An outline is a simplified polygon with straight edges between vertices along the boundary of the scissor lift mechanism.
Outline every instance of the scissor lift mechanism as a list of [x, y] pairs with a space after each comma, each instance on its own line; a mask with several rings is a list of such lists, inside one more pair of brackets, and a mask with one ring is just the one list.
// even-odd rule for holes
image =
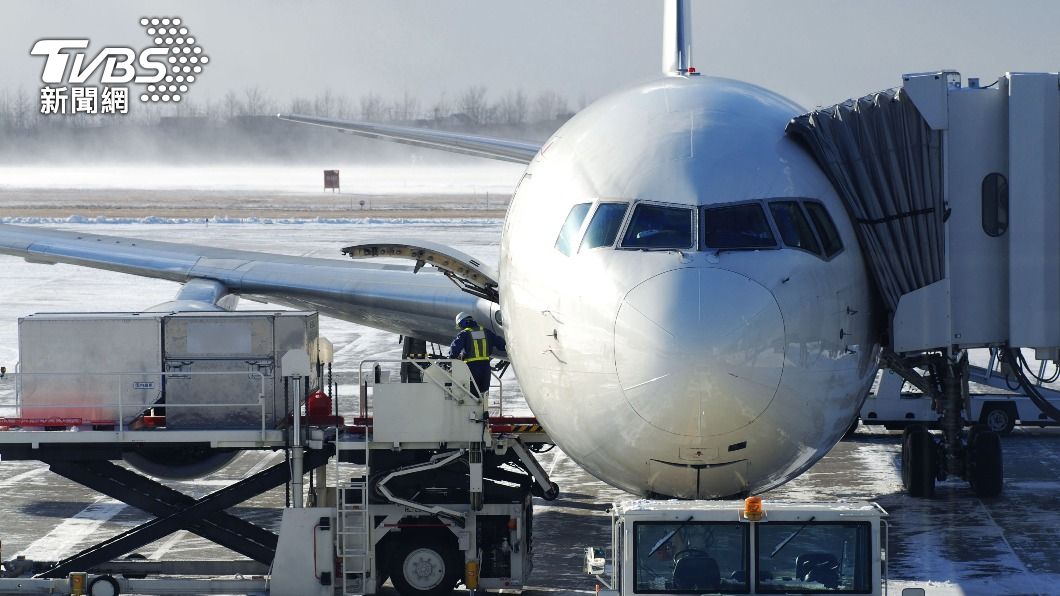
[[[0, 460], [39, 460], [60, 476], [150, 514], [155, 518], [55, 562], [8, 561], [8, 572], [24, 577], [0, 579], [0, 593], [32, 593], [31, 588], [68, 590], [70, 573], [87, 573], [116, 583], [122, 590], [149, 593], [223, 593], [277, 590], [277, 581], [263, 578], [275, 561], [281, 535], [224, 511], [292, 480], [290, 460], [279, 463], [199, 499], [189, 496], [145, 475], [116, 464], [126, 452], [142, 446], [223, 450], [291, 450], [293, 430], [120, 430], [12, 430], [0, 431]], [[513, 515], [529, 507], [529, 495], [522, 504], [506, 505], [483, 502], [483, 458], [503, 454], [522, 465], [530, 477], [512, 478], [534, 486], [535, 494], [554, 499], [558, 491], [526, 446], [551, 442], [534, 418], [498, 417], [490, 419], [488, 414], [470, 422], [482, 423], [483, 432], [467, 442], [423, 435], [415, 441], [395, 441], [383, 435], [394, 432], [395, 422], [360, 416], [347, 425], [337, 416], [324, 424], [302, 416], [301, 463], [306, 474], [334, 461], [336, 486], [316, 498], [316, 505], [329, 506], [337, 522], [334, 534], [341, 568], [337, 583], [343, 594], [373, 591], [380, 585], [374, 549], [411, 514], [434, 517], [450, 528], [473, 557], [476, 514]], [[400, 476], [428, 472], [458, 459], [468, 460], [471, 472], [470, 503], [419, 503], [390, 492], [388, 483]], [[153, 561], [118, 559], [178, 530], [187, 530], [243, 556], [248, 560], [222, 561]], [[446, 453], [421, 464], [372, 468], [372, 453]], [[451, 373], [422, 374], [423, 383], [439, 383], [451, 400], [461, 389], [453, 386]], [[263, 576], [254, 578], [222, 579], [137, 579], [150, 574]], [[351, 465], [364, 471], [362, 478], [342, 479], [340, 466]], [[351, 536], [363, 535], [361, 548], [350, 548]], [[489, 470], [486, 476], [504, 476], [504, 470]], [[120, 580], [104, 574], [126, 574]], [[404, 360], [403, 365], [429, 362]]]

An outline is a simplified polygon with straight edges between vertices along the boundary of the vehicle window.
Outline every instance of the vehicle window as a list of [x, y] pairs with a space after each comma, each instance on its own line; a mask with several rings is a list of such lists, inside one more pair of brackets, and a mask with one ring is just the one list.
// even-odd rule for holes
[[702, 224], [704, 247], [712, 249], [738, 249], [772, 247], [777, 245], [763, 209], [759, 203], [707, 208], [703, 209]]
[[982, 226], [986, 234], [995, 237], [1004, 234], [1008, 226], [1008, 187], [1006, 178], [1002, 174], [993, 173], [986, 176], [982, 183], [981, 197], [982, 209]]
[[662, 206], [646, 204], [638, 204], [622, 241], [622, 247], [637, 248], [690, 248], [692, 244], [692, 210], [688, 208]]
[[749, 592], [747, 551], [749, 526], [738, 522], [718, 523], [694, 522], [635, 522], [634, 527], [634, 593], [745, 593]]
[[570, 256], [573, 251], [582, 224], [589, 210], [591, 203], [581, 203], [573, 206], [570, 211], [563, 225], [555, 244], [555, 248], [565, 255]]
[[804, 205], [823, 245], [824, 252], [826, 256], [830, 257], [841, 251], [843, 247], [834, 223], [823, 204], [814, 202], [805, 202]]
[[620, 227], [628, 207], [626, 203], [602, 203], [597, 208], [590, 222], [580, 248], [584, 250], [604, 246], [610, 246], [614, 244]]
[[807, 593], [812, 594], [854, 592], [871, 592], [871, 528], [868, 522], [851, 522], [845, 523], [825, 522], [811, 523], [765, 523], [757, 525], [757, 564], [756, 591], [762, 593]]
[[785, 245], [802, 249], [820, 254], [819, 246], [811, 228], [797, 202], [793, 201], [770, 202], [771, 211]]

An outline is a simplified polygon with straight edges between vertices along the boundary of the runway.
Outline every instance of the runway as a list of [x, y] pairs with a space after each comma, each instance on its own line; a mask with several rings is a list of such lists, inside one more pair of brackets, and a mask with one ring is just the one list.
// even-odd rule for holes
[[[1054, 538], [1060, 519], [1060, 429], [1019, 428], [1003, 440], [1006, 482], [1002, 497], [988, 501], [977, 499], [961, 481], [942, 482], [933, 501], [904, 497], [897, 469], [900, 433], [863, 427], [800, 478], [763, 496], [768, 499], [874, 499], [890, 512], [890, 573], [893, 589], [912, 585], [928, 587], [928, 594], [1052, 594], [1060, 583], [1060, 549]], [[302, 255], [341, 258], [338, 248], [371, 238], [408, 236], [450, 244], [488, 262], [497, 262], [501, 221], [468, 219], [361, 223], [205, 224], [86, 224], [54, 226], [96, 233]], [[5, 560], [18, 554], [55, 559], [148, 520], [148, 516], [51, 474], [41, 463], [0, 461], [0, 536]], [[0, 256], [0, 363], [12, 370], [17, 360], [17, 317], [35, 312], [139, 310], [173, 298], [177, 284], [63, 265], [31, 265], [19, 259]], [[535, 572], [531, 579], [535, 593], [592, 592], [594, 583], [581, 572], [584, 546], [605, 546], [610, 539], [608, 505], [627, 495], [595, 480], [557, 449], [541, 457], [563, 492], [558, 501], [535, 503]], [[400, 347], [393, 335], [321, 318], [321, 333], [336, 344], [336, 370], [354, 370], [363, 357], [399, 357]], [[279, 460], [280, 453], [241, 454], [230, 467], [202, 480], [171, 483], [174, 488], [200, 497]], [[146, 558], [197, 558], [236, 556], [195, 536], [180, 531], [140, 551]], [[283, 489], [270, 492], [229, 511], [258, 523], [277, 524], [284, 497]], [[505, 413], [528, 413], [512, 373], [505, 380]], [[0, 381], [0, 404], [10, 404], [14, 394], [11, 381]], [[344, 383], [339, 396], [352, 396], [353, 386]], [[260, 309], [264, 305], [242, 302], [241, 308]]]

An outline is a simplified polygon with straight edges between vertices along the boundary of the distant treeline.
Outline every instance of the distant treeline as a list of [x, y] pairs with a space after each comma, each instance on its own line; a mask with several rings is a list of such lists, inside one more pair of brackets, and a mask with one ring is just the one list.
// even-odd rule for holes
[[[573, 115], [568, 99], [550, 90], [532, 96], [519, 89], [493, 97], [484, 86], [473, 86], [453, 97], [444, 95], [427, 104], [408, 92], [391, 100], [371, 92], [357, 98], [326, 91], [314, 97], [301, 97], [278, 103], [257, 87], [230, 92], [220, 99], [196, 100], [193, 92], [178, 104], [142, 104], [131, 89], [128, 115], [40, 114], [39, 89], [0, 90], [0, 163], [40, 162], [157, 161], [176, 162], [272, 160], [287, 162], [318, 162], [339, 152], [346, 158], [369, 161], [409, 158], [409, 148], [383, 148], [382, 144], [275, 119], [277, 112], [298, 113], [348, 120], [386, 122], [529, 140], [542, 140]], [[412, 152], [416, 158], [435, 160], [438, 152], [424, 150]]]

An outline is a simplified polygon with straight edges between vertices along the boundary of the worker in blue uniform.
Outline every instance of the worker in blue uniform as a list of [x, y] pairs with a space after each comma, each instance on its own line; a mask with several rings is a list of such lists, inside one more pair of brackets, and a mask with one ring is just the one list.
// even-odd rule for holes
[[476, 323], [470, 314], [461, 311], [455, 318], [456, 326], [460, 331], [450, 345], [449, 358], [454, 359], [462, 359], [469, 367], [474, 383], [472, 390], [477, 396], [488, 391], [492, 375], [490, 361], [491, 352], [495, 350], [501, 351], [505, 350], [505, 340], [491, 331]]

